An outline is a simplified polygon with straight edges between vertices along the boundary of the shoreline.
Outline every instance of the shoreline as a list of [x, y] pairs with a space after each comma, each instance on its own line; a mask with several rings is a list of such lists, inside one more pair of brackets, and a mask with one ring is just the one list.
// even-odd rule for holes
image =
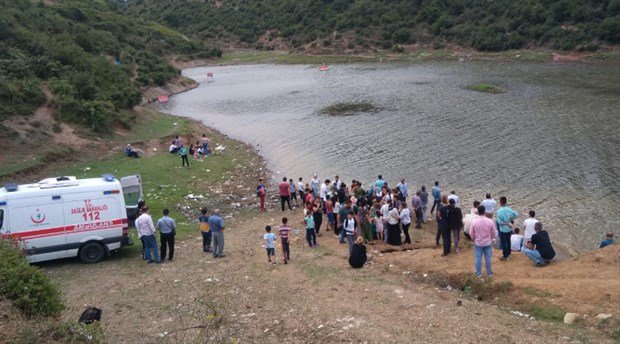
[[[620, 52], [615, 50], [594, 52], [570, 52], [547, 50], [512, 50], [497, 52], [481, 52], [469, 49], [449, 50], [419, 49], [404, 53], [376, 52], [350, 53], [339, 54], [334, 52], [320, 53], [300, 53], [288, 51], [267, 51], [245, 50], [240, 49], [226, 53], [219, 59], [202, 59], [186, 61], [171, 60], [170, 63], [178, 69], [186, 69], [190, 68], [252, 64], [320, 64], [327, 63], [331, 64], [354, 63], [416, 63], [426, 61], [456, 61], [463, 62], [486, 61], [515, 62], [578, 64], [614, 64], [620, 62]], [[557, 56], [557, 61], [554, 61], [554, 56]]]

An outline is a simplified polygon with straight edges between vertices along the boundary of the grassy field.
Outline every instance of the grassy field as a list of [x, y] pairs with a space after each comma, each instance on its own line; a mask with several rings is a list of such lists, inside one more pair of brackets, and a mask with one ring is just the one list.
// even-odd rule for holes
[[[188, 233], [197, 231], [193, 215], [198, 215], [201, 207], [214, 205], [221, 198], [209, 190], [209, 186], [219, 183], [231, 176], [238, 165], [251, 159], [253, 155], [246, 146], [232, 140], [217, 132], [213, 131], [185, 118], [170, 116], [151, 111], [146, 120], [125, 136], [112, 138], [120, 145], [127, 143], [138, 144], [145, 152], [144, 156], [138, 159], [125, 157], [120, 150], [99, 156], [88, 156], [84, 161], [58, 167], [56, 175], [68, 175], [84, 178], [98, 177], [107, 173], [112, 173], [118, 178], [130, 175], [141, 174], [144, 197], [154, 219], [160, 218], [163, 208], [170, 208], [171, 216], [177, 220], [178, 228], [178, 239], [183, 239]], [[186, 145], [198, 139], [206, 130], [213, 144], [223, 144], [226, 148], [226, 154], [209, 156], [201, 161], [195, 161], [190, 157], [190, 168], [181, 168], [181, 158], [176, 154], [167, 153], [168, 141], [175, 135], [180, 135]], [[140, 245], [135, 245], [130, 248], [121, 250], [122, 254], [134, 254]], [[191, 200], [186, 197], [190, 194], [203, 195], [203, 199]], [[134, 241], [138, 241], [135, 231], [131, 231]]]

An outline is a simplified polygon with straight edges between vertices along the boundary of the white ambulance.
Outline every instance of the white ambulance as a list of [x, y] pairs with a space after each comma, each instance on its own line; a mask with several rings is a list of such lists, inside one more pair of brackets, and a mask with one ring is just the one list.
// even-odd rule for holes
[[[107, 255], [123, 246], [132, 244], [128, 234], [127, 206], [133, 210], [142, 198], [141, 180], [139, 175], [123, 177], [120, 181], [110, 174], [100, 178], [78, 179], [74, 177], [61, 177], [45, 179], [37, 183], [20, 185], [8, 184], [0, 189], [0, 237], [16, 241], [25, 252], [30, 263], [77, 256], [85, 263], [95, 263], [100, 261]], [[126, 198], [130, 204], [126, 204]]]

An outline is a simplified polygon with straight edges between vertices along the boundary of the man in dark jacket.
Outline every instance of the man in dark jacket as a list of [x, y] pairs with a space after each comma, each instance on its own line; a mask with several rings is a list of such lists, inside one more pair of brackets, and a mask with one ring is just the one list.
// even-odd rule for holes
[[455, 253], [457, 254], [461, 253], [458, 247], [460, 236], [460, 231], [463, 225], [463, 217], [461, 209], [455, 206], [455, 199], [449, 199], [449, 221], [451, 232], [452, 230], [452, 235], [454, 239], [455, 249]]

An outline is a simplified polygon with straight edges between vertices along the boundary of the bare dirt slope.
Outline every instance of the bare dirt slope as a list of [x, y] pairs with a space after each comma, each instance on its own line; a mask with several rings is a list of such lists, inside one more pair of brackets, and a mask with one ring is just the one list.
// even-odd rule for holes
[[[306, 248], [302, 232], [293, 239], [291, 264], [267, 265], [261, 238], [265, 224], [277, 224], [282, 214], [278, 211], [258, 215], [253, 211], [242, 218], [228, 221], [226, 232], [226, 258], [215, 259], [201, 251], [200, 238], [196, 236], [179, 243], [174, 261], [158, 265], [148, 265], [138, 257], [114, 257], [96, 265], [62, 262], [43, 265], [50, 275], [61, 285], [70, 308], [62, 316], [67, 319], [76, 319], [86, 304], [103, 308], [103, 325], [108, 343], [158, 342], [240, 342], [244, 343], [285, 342], [453, 343], [502, 342], [518, 343], [611, 342], [610, 338], [591, 329], [522, 318], [487, 303], [466, 299], [458, 306], [459, 292], [440, 289], [424, 283], [414, 282], [403, 266], [408, 264], [423, 265], [434, 259], [440, 265], [439, 252], [429, 249], [379, 255], [380, 246], [369, 246], [369, 252], [377, 251], [370, 263], [362, 270], [349, 269], [346, 258], [347, 245], [340, 245], [330, 232], [319, 239], [320, 249]], [[301, 220], [301, 212], [285, 212], [295, 225]], [[496, 273], [499, 279], [507, 275], [507, 269], [498, 266]], [[469, 261], [467, 254], [462, 254], [457, 260]]]

